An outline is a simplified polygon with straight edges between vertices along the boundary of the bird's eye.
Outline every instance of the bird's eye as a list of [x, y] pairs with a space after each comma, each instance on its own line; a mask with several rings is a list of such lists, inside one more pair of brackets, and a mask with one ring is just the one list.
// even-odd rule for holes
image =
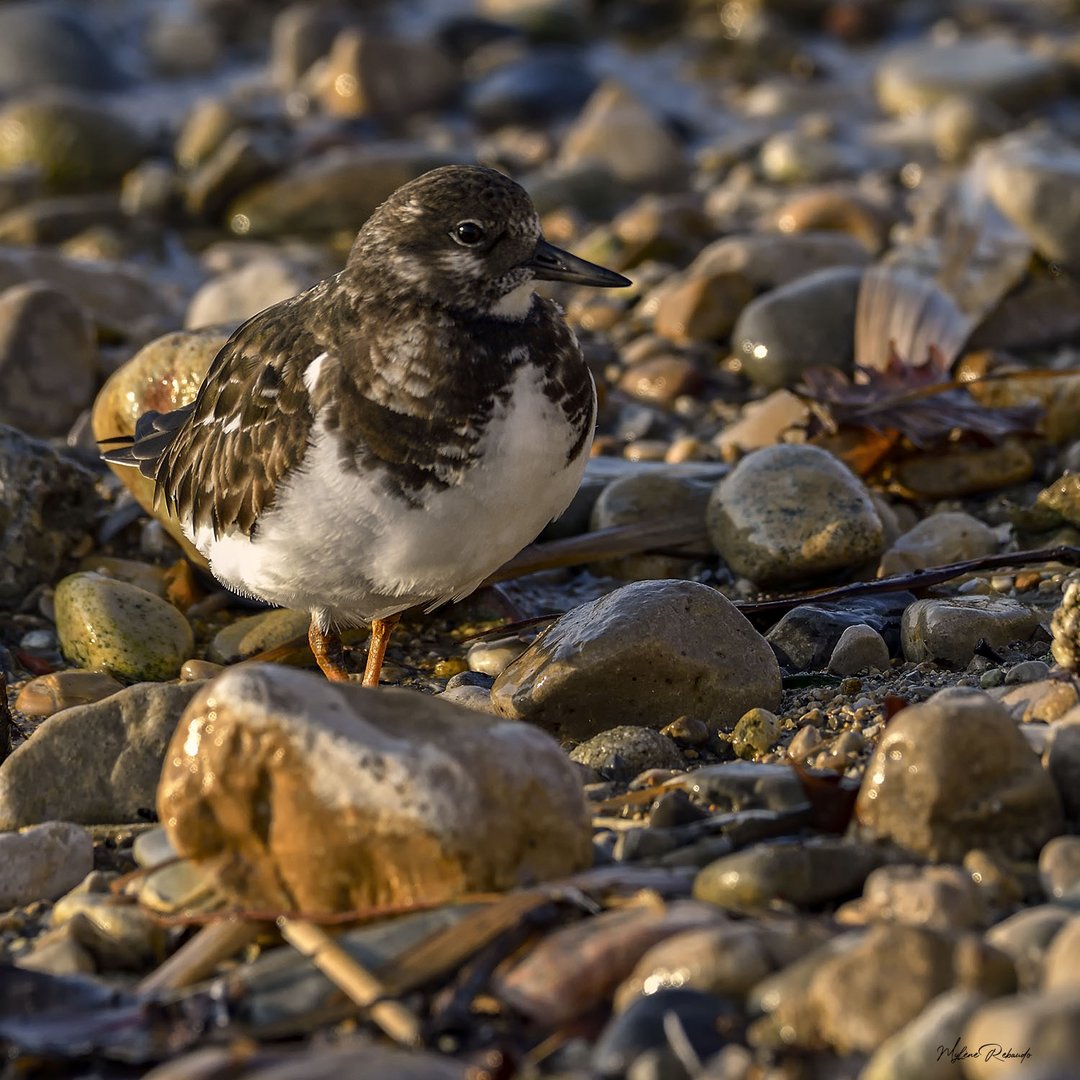
[[471, 247], [477, 245], [484, 239], [485, 233], [484, 229], [478, 222], [471, 220], [466, 220], [458, 223], [453, 229], [451, 234], [454, 240], [463, 246]]

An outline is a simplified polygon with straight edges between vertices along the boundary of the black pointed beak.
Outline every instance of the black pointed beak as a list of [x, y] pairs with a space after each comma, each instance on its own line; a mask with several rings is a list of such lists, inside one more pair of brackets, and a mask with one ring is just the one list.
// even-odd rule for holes
[[569, 282], [580, 285], [615, 288], [632, 285], [631, 280], [620, 274], [575, 256], [541, 239], [532, 256], [525, 265], [531, 268], [536, 279]]

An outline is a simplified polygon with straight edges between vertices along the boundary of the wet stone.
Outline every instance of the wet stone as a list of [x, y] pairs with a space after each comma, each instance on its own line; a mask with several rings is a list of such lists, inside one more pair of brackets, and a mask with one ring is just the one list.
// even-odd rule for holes
[[[176, 851], [213, 875], [235, 901], [253, 906], [324, 912], [431, 901], [568, 874], [588, 864], [592, 854], [586, 810], [574, 769], [554, 742], [536, 728], [499, 720], [413, 692], [330, 684], [321, 676], [270, 665], [246, 665], [226, 670], [189, 703], [168, 752], [156, 805]], [[273, 824], [265, 840], [255, 840], [263, 816]]]
[[928, 108], [947, 98], [958, 94], [997, 105], [1008, 111], [1018, 113], [1053, 98], [1061, 90], [1061, 73], [1053, 60], [1005, 39], [960, 40], [947, 44], [920, 43], [900, 47], [884, 58], [877, 71], [876, 86], [878, 99], [884, 110], [901, 115]]
[[882, 556], [879, 568], [880, 576], [888, 576], [939, 565], [943, 565], [994, 553], [1000, 546], [994, 530], [974, 517], [963, 512], [945, 512], [930, 516], [899, 537]]
[[1060, 904], [1043, 904], [1021, 910], [997, 923], [986, 932], [985, 940], [1006, 954], [1013, 960], [1017, 973], [1020, 989], [1028, 992], [1042, 986], [1044, 961], [1050, 944], [1062, 928], [1073, 916], [1073, 909]]
[[310, 613], [284, 609], [276, 609], [239, 619], [219, 631], [211, 641], [207, 651], [208, 659], [217, 664], [227, 665], [240, 661], [298, 638], [305, 640], [310, 624]]
[[77, 885], [93, 868], [93, 842], [89, 833], [78, 825], [57, 821], [52, 821], [20, 831], [0, 833], [0, 910], [25, 905], [35, 901], [56, 899]]
[[[1080, 994], [1074, 986], [1057, 991], [1001, 998], [987, 1003], [974, 1015], [962, 1032], [962, 1043], [970, 1048], [991, 1044], [1000, 1045], [1016, 1054], [1023, 1054], [1030, 1049], [1034, 1057], [1017, 1063], [1019, 1070], [1013, 1075], [1039, 1076], [1032, 1067], [1036, 1063], [1041, 1070], [1059, 1066], [1061, 1073], [1049, 1072], [1049, 1080], [1073, 1074], [1080, 1056]], [[998, 1059], [984, 1060], [979, 1056], [965, 1063], [965, 1071], [972, 1080], [992, 1080], [1003, 1075], [1002, 1064], [1010, 1064]]]
[[777, 708], [780, 697], [779, 670], [771, 651], [736, 608], [716, 591], [694, 582], [650, 581], [633, 583], [575, 609], [558, 620], [497, 678], [492, 690], [493, 701], [501, 714], [555, 728], [567, 738], [583, 738], [625, 723], [639, 724], [659, 729], [685, 713], [728, 730], [749, 707]]
[[101, 700], [121, 690], [123, 685], [110, 675], [102, 672], [75, 670], [66, 670], [37, 677], [22, 687], [15, 701], [15, 708], [29, 717], [44, 718], [71, 707], [88, 704]]
[[519, 638], [514, 637], [476, 642], [469, 647], [466, 656], [471, 671], [492, 677], [496, 677], [525, 650], [527, 644]]
[[968, 872], [957, 866], [932, 866], [899, 865], [879, 867], [867, 877], [861, 899], [841, 910], [850, 919], [857, 914], [860, 921], [888, 921], [940, 930], [981, 929], [987, 925], [989, 917], [984, 898]]
[[856, 817], [872, 835], [928, 860], [959, 862], [971, 848], [982, 848], [1013, 858], [1032, 858], [1050, 838], [1062, 832], [1064, 823], [1060, 801], [1049, 777], [1004, 708], [988, 696], [975, 690], [956, 689], [940, 692], [926, 702], [906, 708], [892, 718], [871, 761], [858, 796]]
[[169, 679], [178, 676], [181, 663], [193, 653], [194, 645], [192, 629], [186, 618], [167, 601], [136, 586], [94, 573], [78, 573], [64, 578], [57, 587], [55, 597], [57, 629], [64, 655], [81, 667], [103, 671], [128, 681]]
[[144, 821], [152, 809], [166, 747], [185, 705], [198, 688], [197, 684], [166, 684], [146, 683], [132, 686], [96, 703], [71, 707], [46, 720], [0, 767], [0, 829], [9, 830], [57, 819], [86, 824]]
[[884, 544], [884, 527], [865, 486], [844, 464], [824, 450], [810, 446], [783, 445], [761, 449], [747, 456], [714, 490], [706, 516], [710, 539], [733, 571], [758, 583], [776, 583], [813, 579], [841, 569], [856, 567], [878, 556]]
[[870, 847], [833, 838], [816, 838], [809, 841], [762, 844], [722, 857], [701, 870], [694, 881], [693, 896], [722, 908], [737, 910], [763, 909], [779, 901], [801, 906], [809, 906], [844, 897], [860, 888], [869, 872], [880, 862], [880, 856]]
[[45, 443], [31, 438], [14, 428], [0, 424], [0, 604], [18, 604], [37, 585], [53, 581], [76, 544], [93, 528], [100, 504], [92, 473], [70, 460], [61, 456]]
[[861, 267], [844, 266], [823, 269], [763, 294], [743, 309], [732, 331], [731, 339], [732, 351], [748, 378], [756, 385], [772, 390], [796, 383], [804, 371], [813, 366], [828, 366], [850, 371], [854, 357], [852, 340], [857, 297], [862, 275]]
[[736, 755], [741, 758], [752, 759], [771, 750], [780, 736], [781, 728], [780, 721], [776, 714], [762, 708], [754, 708], [746, 712], [739, 720], [731, 734], [731, 746]]
[[605, 780], [628, 781], [649, 768], [680, 769], [685, 768], [685, 762], [674, 741], [667, 736], [650, 728], [637, 726], [619, 726], [600, 733], [580, 744], [570, 752], [570, 760], [594, 769]]
[[863, 622], [845, 628], [832, 652], [828, 662], [828, 669], [830, 673], [846, 676], [851, 676], [865, 671], [888, 670], [890, 665], [890, 652], [887, 644], [879, 632]]
[[1037, 613], [1018, 601], [1003, 597], [967, 596], [960, 597], [919, 600], [909, 606], [904, 613], [901, 632], [904, 657], [911, 662], [933, 661], [961, 669], [970, 661], [980, 640], [997, 650], [1013, 643], [1029, 640], [1041, 625]]

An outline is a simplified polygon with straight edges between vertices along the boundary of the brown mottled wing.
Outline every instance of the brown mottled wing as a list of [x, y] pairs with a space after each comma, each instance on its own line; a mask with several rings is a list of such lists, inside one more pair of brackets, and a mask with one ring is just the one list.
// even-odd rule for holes
[[[288, 301], [246, 322], [220, 350], [194, 402], [185, 408], [155, 419], [156, 428], [175, 426], [151, 473], [170, 513], [197, 529], [211, 527], [215, 536], [237, 531], [252, 536], [259, 515], [272, 506], [279, 483], [304, 458], [313, 421], [309, 397], [303, 378], [304, 368], [324, 350], [295, 309], [295, 301]], [[133, 450], [137, 454], [141, 440], [137, 437]]]

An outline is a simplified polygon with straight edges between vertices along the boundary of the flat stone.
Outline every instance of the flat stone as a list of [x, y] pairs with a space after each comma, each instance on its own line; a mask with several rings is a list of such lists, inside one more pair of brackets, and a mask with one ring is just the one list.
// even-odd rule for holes
[[1000, 649], [1017, 642], [1030, 640], [1040, 626], [1038, 614], [1026, 605], [1006, 597], [972, 596], [928, 599], [916, 601], [905, 610], [900, 631], [905, 659], [912, 662], [934, 661], [960, 669], [970, 661], [979, 642], [984, 640], [991, 648]]
[[212, 874], [233, 900], [252, 907], [323, 912], [437, 901], [568, 874], [589, 864], [592, 857], [591, 830], [576, 771], [550, 738], [534, 727], [501, 721], [415, 692], [332, 684], [314, 674], [268, 665], [247, 665], [230, 669], [204, 687], [190, 703], [171, 743], [158, 794], [158, 811], [176, 851]]
[[96, 517], [102, 505], [92, 472], [54, 451], [48, 444], [27, 436], [15, 428], [0, 424], [0, 605], [16, 607], [37, 584], [52, 583], [77, 543], [94, 528]]
[[66, 670], [36, 677], [22, 687], [15, 701], [15, 708], [30, 717], [45, 718], [67, 708], [99, 701], [121, 690], [123, 686], [118, 680], [103, 672], [75, 670]]
[[876, 86], [878, 100], [886, 111], [902, 115], [928, 108], [954, 95], [961, 95], [995, 104], [1010, 112], [1019, 113], [1054, 98], [1062, 90], [1062, 73], [1055, 61], [1004, 38], [959, 40], [946, 44], [917, 43], [896, 48], [881, 61], [877, 69]]
[[856, 804], [856, 819], [873, 835], [928, 860], [958, 862], [973, 848], [983, 848], [1010, 858], [1033, 858], [1046, 841], [1064, 831], [1061, 803], [1049, 777], [1004, 708], [985, 694], [973, 690], [955, 689], [940, 692], [925, 702], [904, 709], [890, 720], [867, 771]]
[[55, 596], [57, 630], [64, 655], [79, 666], [105, 672], [129, 681], [150, 681], [176, 678], [183, 662], [194, 650], [193, 632], [186, 618], [169, 602], [136, 586], [97, 574], [84, 572], [67, 576], [57, 586]]
[[856, 304], [863, 273], [861, 266], [840, 266], [819, 270], [763, 294], [743, 309], [731, 333], [732, 353], [741, 362], [743, 371], [755, 385], [774, 390], [796, 383], [808, 368], [821, 365], [850, 371], [854, 361], [853, 338]]
[[932, 566], [944, 565], [995, 553], [1000, 545], [994, 530], [971, 515], [961, 512], [943, 512], [927, 517], [898, 538], [883, 555], [879, 567], [879, 574], [886, 577]]
[[778, 708], [780, 698], [779, 668], [769, 647], [733, 605], [716, 591], [695, 582], [652, 581], [629, 584], [598, 600], [577, 607], [557, 621], [496, 679], [491, 696], [501, 714], [554, 728], [568, 738], [583, 738], [621, 724], [639, 724], [659, 730], [680, 715], [691, 715], [728, 731], [748, 707]]
[[776, 444], [781, 441], [782, 434], [791, 428], [804, 424], [809, 415], [808, 406], [799, 398], [784, 388], [772, 392], [766, 398], [745, 404], [739, 418], [727, 426], [712, 439], [713, 445], [724, 454], [744, 453]]
[[24, 905], [41, 900], [54, 900], [76, 886], [93, 868], [93, 841], [91, 835], [78, 825], [57, 821], [51, 821], [21, 831], [0, 833], [0, 910]]
[[829, 659], [828, 668], [829, 673], [845, 676], [852, 676], [866, 671], [889, 670], [891, 660], [889, 648], [881, 634], [872, 627], [862, 623], [847, 627], [841, 635]]
[[715, 548], [735, 572], [761, 584], [808, 580], [862, 564], [879, 556], [884, 545], [884, 528], [866, 486], [842, 463], [826, 451], [807, 445], [781, 445], [752, 452], [715, 488], [707, 512], [707, 527]]
[[129, 687], [97, 703], [72, 707], [47, 719], [0, 766], [0, 829], [9, 830], [58, 819], [85, 824], [141, 822], [152, 809], [166, 747], [185, 705], [199, 687], [194, 683], [176, 685], [147, 683]]
[[306, 639], [310, 623], [310, 613], [284, 609], [275, 609], [239, 619], [217, 632], [208, 647], [207, 656], [213, 662], [226, 665], [234, 663], [298, 638]]
[[802, 906], [814, 905], [844, 897], [860, 889], [866, 877], [880, 862], [880, 855], [872, 848], [836, 838], [819, 837], [809, 841], [760, 844], [715, 860], [698, 873], [693, 886], [694, 897], [722, 908], [741, 910], [765, 909], [778, 902]]

